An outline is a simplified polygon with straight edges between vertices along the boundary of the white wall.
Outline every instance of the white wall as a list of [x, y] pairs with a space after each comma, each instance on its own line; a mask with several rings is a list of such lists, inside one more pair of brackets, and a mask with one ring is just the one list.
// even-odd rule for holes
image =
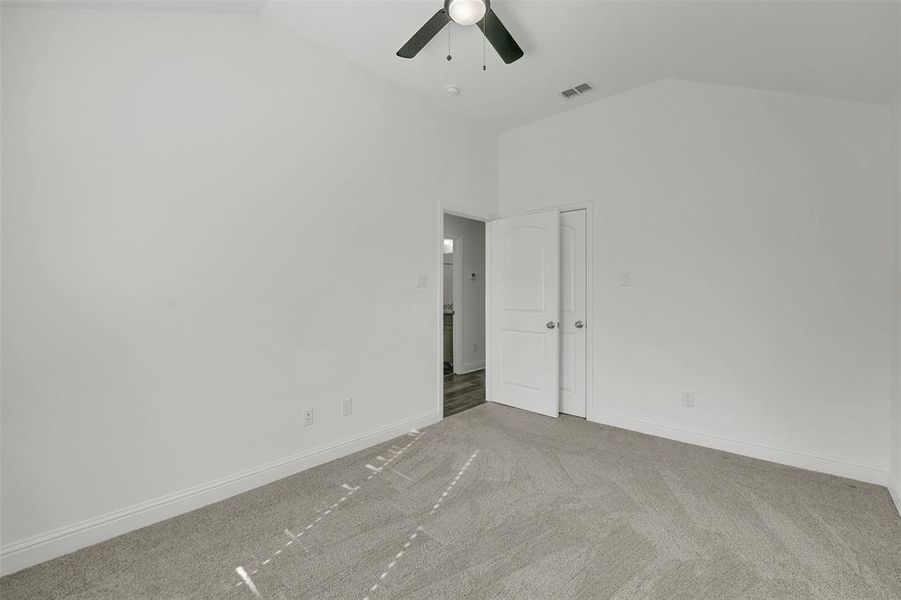
[[[503, 134], [499, 141], [499, 210], [502, 216], [574, 202], [593, 201], [594, 388], [589, 419], [874, 482], [884, 482], [888, 468], [891, 371], [892, 170], [891, 107], [675, 81], [660, 81]], [[696, 392], [696, 408], [683, 408], [679, 398], [683, 389]], [[619, 287], [619, 274], [631, 273], [631, 287]]]
[[[462, 242], [460, 254], [455, 246], [455, 258], [462, 254], [462, 306], [455, 305], [455, 331], [458, 324], [462, 322], [462, 332], [460, 336], [462, 353], [460, 364], [454, 364], [455, 372], [468, 372], [485, 367], [485, 223], [447, 214], [444, 217], [444, 238], [461, 238]], [[474, 280], [470, 278], [473, 273], [477, 276]]]
[[[3, 82], [2, 261], [2, 524], [5, 572], [261, 483], [438, 418], [439, 360], [438, 288], [440, 204], [449, 202], [493, 213], [496, 181], [493, 140], [444, 114], [436, 114], [399, 88], [323, 51], [261, 16], [4, 9], [2, 21]], [[314, 408], [314, 426], [302, 427], [302, 411]], [[354, 400], [353, 416], [341, 417], [345, 397]], [[415, 287], [419, 272], [430, 277], [426, 290]]]

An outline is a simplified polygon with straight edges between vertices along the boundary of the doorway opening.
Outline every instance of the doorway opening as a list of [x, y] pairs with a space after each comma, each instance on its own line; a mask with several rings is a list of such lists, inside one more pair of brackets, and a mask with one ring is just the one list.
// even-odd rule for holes
[[443, 414], [447, 417], [484, 403], [486, 399], [485, 371], [486, 329], [485, 325], [486, 263], [485, 222], [445, 213], [443, 217], [443, 258], [442, 262], [443, 312], [442, 344], [443, 382]]

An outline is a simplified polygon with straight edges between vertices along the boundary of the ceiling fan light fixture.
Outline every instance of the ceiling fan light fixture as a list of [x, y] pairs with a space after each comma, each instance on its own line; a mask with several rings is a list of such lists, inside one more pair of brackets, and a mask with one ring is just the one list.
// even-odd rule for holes
[[449, 17], [456, 23], [463, 26], [468, 26], [473, 25], [481, 21], [484, 17], [488, 9], [487, 0], [446, 0], [446, 10]]

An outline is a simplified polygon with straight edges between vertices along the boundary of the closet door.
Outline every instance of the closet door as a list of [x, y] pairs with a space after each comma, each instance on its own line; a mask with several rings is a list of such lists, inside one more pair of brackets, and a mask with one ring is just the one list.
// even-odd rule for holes
[[587, 351], [586, 337], [587, 269], [586, 238], [586, 212], [585, 209], [560, 213], [561, 268], [560, 345], [560, 412], [579, 417], [586, 417], [586, 385]]

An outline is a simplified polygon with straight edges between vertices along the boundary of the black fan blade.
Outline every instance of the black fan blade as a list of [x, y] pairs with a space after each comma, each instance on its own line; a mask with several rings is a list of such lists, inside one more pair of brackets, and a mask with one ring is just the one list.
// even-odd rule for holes
[[477, 25], [501, 57], [503, 61], [507, 64], [514, 62], [523, 56], [523, 51], [497, 16], [493, 9], [489, 9], [488, 13]]
[[438, 34], [447, 24], [450, 20], [444, 9], [441, 9], [427, 21], [408, 41], [401, 49], [397, 51], [397, 56], [409, 59], [414, 58], [430, 40]]

